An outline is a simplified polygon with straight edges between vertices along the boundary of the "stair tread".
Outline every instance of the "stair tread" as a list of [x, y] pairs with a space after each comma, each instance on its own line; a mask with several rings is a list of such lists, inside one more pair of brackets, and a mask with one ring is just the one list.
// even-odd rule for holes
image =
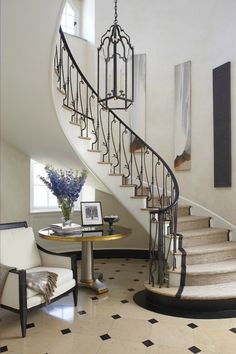
[[223, 232], [228, 233], [228, 230], [221, 228], [209, 227], [207, 228], [202, 228], [190, 230], [181, 231], [180, 233], [182, 234], [184, 238], [187, 237], [193, 237], [202, 235], [206, 236], [216, 234], [220, 232]]
[[[208, 285], [190, 286], [185, 286], [181, 295], [181, 299], [202, 300], [208, 300], [227, 299], [236, 298], [236, 282], [227, 282], [229, 283], [212, 284]], [[157, 287], [153, 287], [146, 283], [145, 286], [148, 290], [158, 294], [164, 295], [172, 297], [175, 297], [179, 288], [177, 287], [168, 287], [170, 288], [164, 287], [161, 288]]]
[[[236, 259], [233, 259], [225, 261], [211, 263], [187, 265], [186, 268], [186, 273], [193, 275], [196, 274], [209, 274], [224, 273], [232, 271], [232, 272], [236, 271]], [[179, 268], [174, 269], [176, 270], [171, 270], [168, 272], [177, 273], [181, 273], [181, 269]]]
[[[236, 241], [224, 241], [226, 242], [222, 242], [211, 244], [202, 245], [198, 246], [186, 247], [184, 248], [187, 254], [187, 255], [200, 254], [211, 253], [218, 251], [226, 251], [232, 249], [236, 249]], [[177, 254], [182, 252], [179, 251], [175, 252], [177, 253]]]
[[204, 216], [188, 215], [186, 216], [182, 216], [178, 217], [178, 223], [181, 222], [179, 223], [194, 221], [210, 219], [208, 218], [210, 217]]

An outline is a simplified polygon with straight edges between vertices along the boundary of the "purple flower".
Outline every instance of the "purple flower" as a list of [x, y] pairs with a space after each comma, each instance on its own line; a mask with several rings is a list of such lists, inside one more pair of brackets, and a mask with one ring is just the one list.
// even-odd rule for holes
[[74, 172], [71, 170], [67, 170], [65, 171], [61, 170], [57, 171], [52, 167], [46, 166], [45, 169], [47, 174], [47, 178], [40, 176], [40, 178], [51, 191], [58, 199], [59, 203], [62, 203], [65, 199], [73, 206], [74, 203], [79, 197], [80, 192], [86, 180], [87, 176], [87, 171], [83, 170], [79, 175], [78, 171]]

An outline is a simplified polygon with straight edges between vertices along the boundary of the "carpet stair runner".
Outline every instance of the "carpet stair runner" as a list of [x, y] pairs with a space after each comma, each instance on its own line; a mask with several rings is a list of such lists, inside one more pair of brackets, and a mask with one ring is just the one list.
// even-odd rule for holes
[[186, 206], [179, 206], [178, 221], [177, 232], [183, 236], [179, 240], [179, 248], [175, 254], [177, 268], [169, 270], [169, 283], [161, 287], [153, 287], [147, 283], [145, 285], [148, 295], [149, 302], [157, 311], [174, 315], [181, 315], [184, 317], [198, 317], [202, 318], [217, 317], [228, 317], [235, 316], [236, 312], [236, 242], [229, 240], [229, 230], [211, 227], [209, 217], [196, 216], [190, 214], [190, 207]]

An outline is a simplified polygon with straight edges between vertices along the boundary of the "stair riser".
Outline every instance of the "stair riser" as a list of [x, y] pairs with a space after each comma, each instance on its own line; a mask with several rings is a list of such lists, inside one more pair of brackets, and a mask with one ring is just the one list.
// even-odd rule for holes
[[[205, 264], [210, 262], [212, 263], [224, 261], [236, 258], [236, 250], [234, 249], [232, 250], [220, 251], [203, 254], [191, 255], [186, 254], [186, 265], [197, 264]], [[181, 265], [181, 255], [177, 254], [176, 257], [176, 263], [179, 268]]]
[[207, 219], [204, 219], [200, 220], [185, 222], [179, 222], [177, 227], [177, 231], [179, 232], [188, 230], [192, 230], [196, 229], [205, 228], [209, 227], [209, 220]]
[[203, 285], [218, 284], [227, 283], [231, 282], [236, 281], [236, 270], [235, 272], [231, 272], [216, 274], [210, 274], [192, 275], [186, 274], [185, 283], [186, 286], [198, 286]]
[[183, 236], [183, 240], [182, 242], [183, 248], [188, 247], [199, 246], [203, 245], [214, 244], [220, 242], [226, 242], [228, 239], [228, 237], [226, 233], [220, 233], [222, 234], [207, 235], [203, 235], [192, 237], [188, 237], [184, 238]]
[[190, 207], [186, 206], [188, 207], [180, 207], [179, 205], [178, 210], [178, 217], [186, 216], [190, 215]]

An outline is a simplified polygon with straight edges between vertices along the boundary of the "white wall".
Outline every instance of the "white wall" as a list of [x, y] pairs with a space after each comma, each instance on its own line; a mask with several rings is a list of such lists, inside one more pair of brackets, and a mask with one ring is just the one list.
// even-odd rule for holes
[[30, 196], [30, 190], [29, 186], [30, 180], [30, 159], [29, 157], [1, 139], [0, 144], [0, 222], [6, 222], [25, 221], [29, 222]]
[[[191, 171], [175, 173], [179, 183], [181, 195], [200, 204], [218, 214], [232, 223], [236, 225], [236, 187], [235, 183], [236, 171], [236, 77], [235, 73], [236, 55], [235, 37], [236, 33], [236, 23], [235, 19], [236, 7], [236, 0], [201, 0], [197, 1], [191, 0], [168, 1], [158, 0], [145, 1], [141, 0], [118, 0], [118, 22], [130, 36], [136, 53], [147, 53], [147, 142], [159, 152], [173, 169], [174, 151], [174, 65], [191, 59], [192, 65], [191, 110], [192, 122], [192, 166]], [[231, 83], [232, 155], [232, 188], [214, 188], [213, 183], [213, 118], [212, 95], [212, 69], [228, 61], [231, 61]], [[109, 0], [97, 0], [96, 5], [96, 44], [100, 39], [100, 37], [113, 22], [113, 2]]]

